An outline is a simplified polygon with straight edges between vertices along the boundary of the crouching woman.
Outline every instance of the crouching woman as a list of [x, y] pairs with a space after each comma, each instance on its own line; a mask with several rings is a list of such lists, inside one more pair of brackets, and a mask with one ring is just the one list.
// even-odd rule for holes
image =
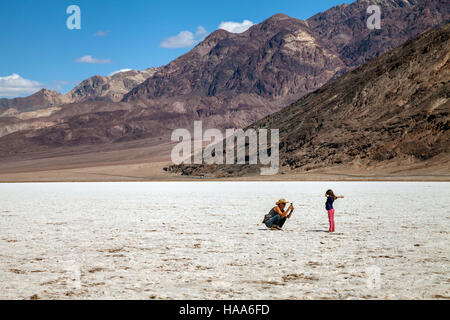
[[290, 219], [294, 209], [292, 203], [285, 212], [285, 209], [287, 202], [285, 199], [280, 199], [276, 204], [276, 206], [264, 217], [263, 223], [269, 228], [273, 230], [281, 230], [283, 226], [287, 219]]

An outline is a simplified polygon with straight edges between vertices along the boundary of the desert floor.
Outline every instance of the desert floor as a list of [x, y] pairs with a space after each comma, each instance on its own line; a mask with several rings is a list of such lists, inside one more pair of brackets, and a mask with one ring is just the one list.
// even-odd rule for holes
[[166, 172], [162, 169], [173, 164], [171, 160], [171, 152], [175, 143], [162, 143], [157, 138], [148, 140], [128, 142], [121, 146], [105, 146], [96, 150], [92, 147], [62, 148], [51, 152], [27, 153], [11, 158], [5, 158], [0, 161], [0, 182], [83, 182], [156, 181], [196, 181], [200, 179], [211, 181], [450, 181], [450, 160], [447, 154], [424, 162], [411, 161], [383, 162], [373, 165], [369, 168], [357, 164], [320, 168], [306, 172], [302, 171], [289, 171], [285, 168], [281, 167], [277, 175], [269, 176], [262, 176], [257, 173], [240, 177], [209, 177], [183, 176]]
[[[443, 182], [131, 182], [120, 183], [62, 183], [0, 184], [0, 299], [274, 299], [446, 299], [450, 299], [450, 248], [449, 244], [450, 212], [450, 183]], [[281, 196], [293, 201], [296, 209], [282, 231], [269, 231], [259, 222]], [[336, 201], [336, 234], [326, 233], [328, 223], [323, 194], [329, 187], [346, 197]]]

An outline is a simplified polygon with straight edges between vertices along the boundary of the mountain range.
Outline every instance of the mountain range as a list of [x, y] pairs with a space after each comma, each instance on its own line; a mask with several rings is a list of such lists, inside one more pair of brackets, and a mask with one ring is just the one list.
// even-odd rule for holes
[[[448, 174], [450, 156], [450, 23], [440, 28], [432, 30], [375, 59], [327, 84], [283, 109], [257, 122], [249, 127], [255, 129], [279, 129], [280, 141], [280, 163], [283, 172], [310, 172], [319, 169], [329, 168], [364, 169], [368, 175], [381, 165], [397, 173], [409, 167], [426, 168], [437, 174]], [[239, 176], [257, 172], [258, 165], [239, 165], [201, 166], [181, 165], [169, 167], [170, 171], [187, 175]]]
[[[334, 7], [305, 20], [296, 19], [283, 14], [277, 14], [239, 34], [218, 30], [212, 33], [192, 50], [163, 67], [118, 73], [109, 77], [95, 76], [84, 81], [65, 95], [44, 89], [26, 98], [0, 99], [0, 158], [4, 161], [14, 161], [31, 158], [45, 158], [50, 154], [67, 153], [68, 148], [77, 148], [86, 152], [95, 152], [102, 149], [127, 148], [126, 142], [156, 138], [166, 141], [172, 130], [183, 127], [190, 128], [195, 120], [203, 120], [204, 126], [222, 129], [246, 127], [296, 101], [309, 93], [320, 91], [323, 86], [345, 75], [352, 74], [353, 70], [431, 29], [449, 23], [450, 7], [447, 0], [359, 0], [353, 3]], [[379, 5], [382, 13], [382, 29], [372, 30], [366, 27], [368, 5]], [[299, 164], [286, 158], [294, 167]]]
[[103, 76], [94, 76], [83, 81], [68, 93], [64, 95], [52, 90], [43, 89], [27, 97], [11, 99], [0, 99], [0, 112], [3, 112], [3, 116], [15, 115], [19, 113], [39, 110], [44, 108], [72, 103], [90, 101], [99, 101], [120, 102], [126, 93], [149, 78], [157, 72], [160, 68], [150, 68], [142, 71], [129, 70], [118, 72], [107, 77]]

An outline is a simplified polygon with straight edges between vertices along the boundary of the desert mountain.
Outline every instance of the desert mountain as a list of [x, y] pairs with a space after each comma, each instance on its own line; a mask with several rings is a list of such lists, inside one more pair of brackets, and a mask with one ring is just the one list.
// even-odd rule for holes
[[117, 102], [121, 100], [126, 93], [152, 76], [160, 69], [158, 68], [150, 68], [142, 71], [130, 70], [116, 73], [108, 77], [102, 76], [95, 76], [83, 81], [66, 95], [71, 102], [81, 102], [89, 100], [99, 100], [113, 102]]
[[[426, 30], [447, 22], [450, 16], [448, 2], [440, 0], [411, 1], [395, 0], [366, 1], [361, 0], [349, 5], [338, 6], [304, 21], [281, 14], [275, 15], [258, 25], [241, 34], [233, 34], [223, 30], [214, 32], [195, 48], [166, 66], [157, 74], [132, 90], [124, 96], [124, 101], [147, 107], [164, 105], [167, 112], [190, 114], [199, 119], [211, 121], [213, 126], [226, 127], [241, 127], [294, 101], [340, 75], [419, 35]], [[382, 27], [379, 31], [367, 29], [367, 8], [373, 4], [377, 4], [381, 7], [382, 17]]]
[[[308, 26], [315, 31], [317, 35], [322, 41], [326, 42], [328, 47], [338, 53], [343, 62], [350, 67], [356, 67], [420, 35], [425, 31], [443, 24], [450, 22], [450, 8], [448, 0], [360, 0], [353, 3], [334, 7], [307, 20]], [[369, 30], [366, 25], [368, 15], [367, 8], [372, 5], [378, 5], [381, 10], [381, 30]]]
[[[136, 84], [148, 75], [133, 72], [114, 75], [110, 77], [94, 77], [83, 82], [67, 95], [71, 103], [18, 116], [8, 112], [0, 117], [0, 157], [21, 157], [33, 152], [45, 154], [51, 149], [63, 147], [110, 145], [117, 142], [167, 136], [173, 129], [192, 126], [194, 120], [203, 120], [205, 127], [228, 128], [244, 127], [276, 111], [352, 69], [430, 28], [443, 24], [449, 19], [449, 7], [444, 0], [404, 1], [383, 0], [371, 1], [360, 0], [351, 4], [335, 7], [304, 21], [281, 14], [275, 15], [241, 34], [235, 34], [222, 30], [215, 31], [189, 52], [160, 69], [144, 71], [154, 74], [142, 83]], [[369, 4], [379, 4], [382, 11], [382, 25], [380, 30], [369, 30], [366, 25], [368, 15], [366, 11]]]
[[7, 114], [14, 114], [22, 112], [32, 111], [48, 107], [69, 103], [70, 99], [59, 93], [58, 92], [45, 89], [41, 89], [41, 90], [27, 97], [22, 98], [6, 99], [7, 98], [0, 99], [0, 114], [10, 109]]
[[[450, 115], [450, 23], [440, 28], [435, 29], [344, 75], [278, 112], [265, 118], [250, 127], [255, 128], [279, 129], [280, 137], [280, 163], [284, 172], [307, 171], [323, 168], [343, 167], [372, 168], [392, 165], [398, 170], [410, 164], [417, 164], [425, 168], [431, 164], [444, 168], [447, 174], [450, 160], [450, 133], [449, 129]], [[171, 167], [173, 171], [185, 174], [210, 174], [218, 176], [240, 175], [256, 171], [255, 166], [241, 165], [207, 167], [185, 166]]]
[[121, 100], [126, 93], [156, 73], [160, 68], [150, 68], [142, 71], [130, 70], [116, 73], [108, 77], [102, 76], [94, 76], [83, 81], [68, 93], [64, 95], [52, 90], [43, 89], [27, 97], [22, 98], [6, 99], [7, 98], [0, 99], [0, 115], [8, 116], [23, 112], [35, 111], [40, 109], [72, 103], [90, 101], [101, 101], [116, 102]]

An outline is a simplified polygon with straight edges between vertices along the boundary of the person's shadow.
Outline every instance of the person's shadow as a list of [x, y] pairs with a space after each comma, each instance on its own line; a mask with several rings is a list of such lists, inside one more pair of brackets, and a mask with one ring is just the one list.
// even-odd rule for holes
[[327, 233], [329, 231], [325, 230], [308, 230], [305, 232], [323, 232]]

